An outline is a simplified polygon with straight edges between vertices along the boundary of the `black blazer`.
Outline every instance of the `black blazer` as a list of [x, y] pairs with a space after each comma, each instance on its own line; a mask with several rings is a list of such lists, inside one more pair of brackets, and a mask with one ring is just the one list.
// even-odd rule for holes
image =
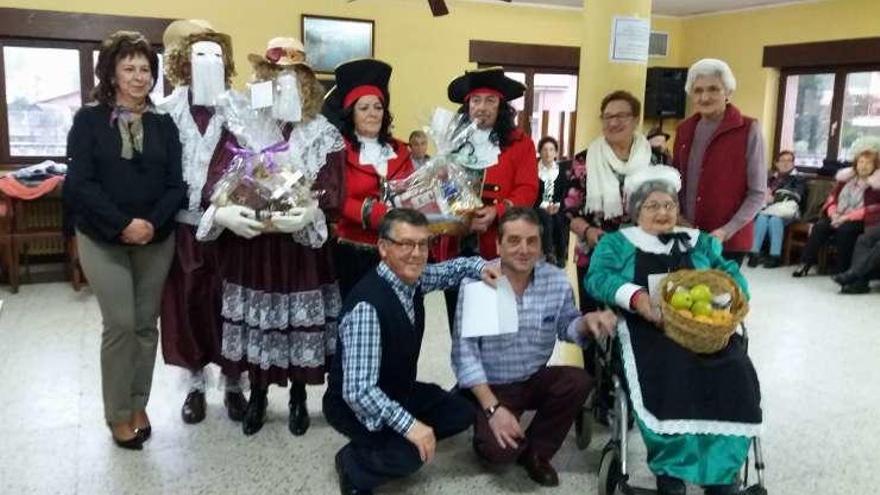
[[132, 219], [141, 218], [151, 222], [156, 232], [152, 242], [164, 241], [175, 226], [174, 216], [184, 200], [186, 188], [182, 178], [181, 161], [181, 145], [177, 129], [170, 116], [147, 112], [142, 117], [144, 133], [143, 151], [139, 160], [126, 160], [121, 157], [121, 136], [115, 123], [110, 123], [111, 109], [108, 105], [98, 104], [81, 108], [74, 117], [73, 125], [68, 135], [67, 150], [69, 167], [64, 189], [65, 203], [70, 206], [75, 226], [83, 233], [96, 240], [113, 243], [121, 243], [119, 236]]
[[[570, 161], [558, 162], [559, 174], [557, 178], [554, 182], [554, 190], [552, 196], [552, 202], [559, 203], [561, 204], [565, 196], [568, 180], [567, 176], [570, 165]], [[538, 194], [534, 206], [539, 207], [543, 200], [544, 194], [544, 182], [538, 177]], [[540, 162], [536, 166], [541, 167]]]

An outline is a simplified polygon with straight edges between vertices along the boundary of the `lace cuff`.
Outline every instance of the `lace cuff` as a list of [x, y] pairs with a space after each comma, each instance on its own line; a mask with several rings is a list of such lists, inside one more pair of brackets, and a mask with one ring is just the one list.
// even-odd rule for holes
[[294, 241], [304, 246], [316, 249], [321, 247], [325, 243], [329, 236], [329, 232], [326, 222], [326, 218], [322, 210], [317, 209], [314, 217], [311, 223], [303, 229], [292, 233]]
[[224, 229], [222, 226], [215, 224], [214, 219], [217, 208], [213, 203], [205, 212], [200, 219], [196, 233], [196, 239], [199, 241], [212, 241], [217, 239]]

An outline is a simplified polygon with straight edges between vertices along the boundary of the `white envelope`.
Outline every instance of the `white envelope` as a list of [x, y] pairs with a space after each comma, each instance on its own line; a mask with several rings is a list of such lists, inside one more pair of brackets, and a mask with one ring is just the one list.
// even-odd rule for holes
[[251, 109], [257, 109], [271, 107], [273, 103], [273, 85], [272, 81], [264, 81], [266, 82], [251, 83], [249, 84], [251, 100]]
[[497, 283], [497, 289], [490, 286], [481, 281], [470, 283], [462, 287], [463, 294], [462, 308], [461, 337], [468, 338], [491, 336], [518, 332], [518, 319], [516, 297], [512, 287], [506, 277], [500, 277]]

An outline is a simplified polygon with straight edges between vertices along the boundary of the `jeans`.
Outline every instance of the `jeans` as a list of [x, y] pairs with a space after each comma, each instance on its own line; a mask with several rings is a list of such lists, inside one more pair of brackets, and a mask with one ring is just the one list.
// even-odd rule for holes
[[785, 225], [786, 221], [780, 217], [769, 215], [759, 214], [756, 219], [754, 225], [754, 241], [751, 252], [753, 254], [759, 254], [764, 243], [765, 237], [769, 232], [770, 248], [769, 255], [776, 257], [781, 256]]

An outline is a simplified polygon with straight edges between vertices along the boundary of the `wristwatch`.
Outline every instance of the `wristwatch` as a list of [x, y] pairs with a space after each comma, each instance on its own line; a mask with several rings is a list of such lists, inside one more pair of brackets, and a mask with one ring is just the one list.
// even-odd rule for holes
[[484, 413], [487, 419], [490, 419], [495, 413], [501, 405], [500, 403], [495, 403], [495, 404], [489, 407], [484, 409]]

